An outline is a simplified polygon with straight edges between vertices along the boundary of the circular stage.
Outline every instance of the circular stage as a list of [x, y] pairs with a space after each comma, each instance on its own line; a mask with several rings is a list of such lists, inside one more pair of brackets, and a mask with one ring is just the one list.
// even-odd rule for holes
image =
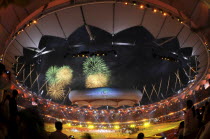
[[124, 105], [131, 106], [132, 106], [142, 100], [142, 94], [140, 91], [136, 90], [124, 90], [113, 88], [93, 88], [95, 89], [78, 90], [74, 90], [69, 93], [69, 98], [72, 103], [81, 106], [90, 106], [95, 107], [106, 106], [119, 107]]

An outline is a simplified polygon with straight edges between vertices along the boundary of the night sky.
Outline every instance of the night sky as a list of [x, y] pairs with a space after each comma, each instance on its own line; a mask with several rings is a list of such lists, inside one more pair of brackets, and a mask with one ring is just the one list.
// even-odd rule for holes
[[[188, 82], [188, 78], [184, 72], [183, 67], [186, 71], [190, 70], [187, 64], [192, 64], [192, 61], [183, 59], [184, 54], [180, 48], [177, 37], [171, 36], [157, 40], [153, 37], [151, 33], [141, 26], [132, 27], [113, 35], [101, 29], [95, 27], [89, 26], [91, 33], [95, 40], [90, 40], [90, 37], [84, 25], [72, 33], [67, 39], [50, 36], [43, 36], [39, 44], [39, 49], [46, 47], [46, 50], [50, 50], [54, 49], [55, 51], [45, 55], [43, 55], [35, 59], [31, 58], [36, 54], [27, 49], [24, 49], [24, 60], [27, 56], [27, 63], [35, 63], [36, 72], [41, 74], [39, 81], [41, 85], [45, 82], [45, 73], [50, 66], [56, 65], [60, 67], [64, 65], [70, 66], [73, 70], [73, 80], [70, 86], [73, 90], [85, 89], [85, 77], [82, 70], [82, 64], [86, 58], [80, 57], [73, 57], [73, 55], [86, 51], [90, 53], [101, 51], [105, 52], [107, 56], [101, 56], [111, 71], [111, 75], [108, 87], [111, 87], [123, 89], [139, 89], [141, 92], [146, 84], [147, 93], [150, 93], [152, 89], [152, 84], [156, 86], [156, 90], [158, 91], [161, 79], [162, 81], [162, 86], [160, 89], [160, 96], [152, 95], [152, 101], [154, 102], [172, 95], [181, 88], [185, 87]], [[175, 89], [175, 81], [176, 79], [175, 72], [179, 71], [180, 78], [182, 82], [182, 87], [178, 83]], [[145, 94], [142, 101], [144, 105], [148, 103], [148, 99]], [[159, 44], [171, 38], [171, 37], [175, 37], [163, 45], [159, 46], [157, 45]], [[170, 76], [170, 85], [166, 96], [166, 93], [169, 76]], [[160, 59], [166, 57], [172, 59], [169, 61]], [[32, 90], [37, 90], [37, 85], [33, 85]], [[176, 55], [171, 53], [176, 51]], [[38, 64], [37, 64], [38, 60], [42, 61]]]

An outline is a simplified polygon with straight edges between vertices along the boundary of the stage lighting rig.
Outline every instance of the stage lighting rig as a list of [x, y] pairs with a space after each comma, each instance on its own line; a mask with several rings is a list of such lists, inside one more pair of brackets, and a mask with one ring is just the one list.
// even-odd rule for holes
[[133, 6], [136, 6], [138, 4], [136, 3], [138, 2], [134, 1], [132, 2]]
[[127, 42], [112, 42], [112, 45], [115, 46], [135, 46], [137, 44], [135, 42], [131, 43]]
[[175, 40], [177, 38], [175, 37], [171, 37], [161, 41], [153, 41], [152, 43], [156, 44], [154, 45], [152, 49], [152, 54], [154, 58], [158, 58], [158, 59], [167, 61], [180, 63], [182, 66], [186, 66], [186, 65], [190, 60], [191, 55], [192, 57], [192, 49], [191, 47], [181, 48], [177, 49], [176, 46], [172, 46], [170, 47], [168, 46], [170, 42]]
[[55, 51], [54, 49], [50, 50], [44, 50], [47, 48], [45, 47], [41, 49], [37, 48], [26, 47], [26, 49], [28, 49], [32, 51], [36, 52], [36, 53], [33, 58], [36, 58], [42, 55], [48, 54], [49, 53]]
[[[83, 51], [79, 53], [77, 53], [72, 55], [73, 58], [79, 57], [86, 58], [94, 56], [106, 56], [110, 54], [113, 54], [116, 58], [117, 56], [117, 52], [114, 50], [111, 50], [107, 51], [94, 51], [96, 52]], [[64, 59], [66, 56], [65, 54]]]
[[152, 54], [154, 58], [158, 58], [158, 59], [172, 62], [178, 62], [178, 59], [174, 58], [175, 57], [166, 56], [162, 56], [155, 53]]

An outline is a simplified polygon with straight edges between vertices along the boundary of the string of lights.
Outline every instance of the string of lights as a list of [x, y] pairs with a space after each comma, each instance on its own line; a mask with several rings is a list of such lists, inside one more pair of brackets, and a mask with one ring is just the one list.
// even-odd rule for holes
[[[125, 5], [129, 5], [134, 6], [142, 10], [143, 10], [147, 8], [152, 8], [153, 13], [159, 13], [163, 15], [164, 16], [170, 16], [171, 18], [176, 20], [182, 24], [186, 24], [188, 23], [183, 20], [185, 19], [182, 19], [173, 13], [171, 13], [166, 9], [162, 8], [158, 8], [158, 6], [147, 2], [145, 1], [127, 1], [121, 2], [123, 1], [116, 1]], [[12, 36], [12, 40], [14, 40], [17, 36], [18, 35], [22, 33], [23, 31], [24, 33], [25, 28], [29, 27], [34, 24], [37, 24], [39, 19], [42, 17], [42, 14], [40, 14], [39, 18], [30, 20], [25, 22], [25, 25], [20, 26], [20, 28], [15, 33], [10, 36]], [[206, 46], [209, 51], [210, 49], [208, 47], [208, 42], [203, 39], [203, 42], [205, 46]], [[4, 54], [2, 60], [0, 58], [0, 62], [3, 61], [4, 62], [5, 55]], [[73, 5], [77, 3], [75, 0], [74, 2], [70, 4]], [[47, 8], [46, 6], [45, 9]], [[83, 56], [82, 54], [81, 56]]]
[[[60, 120], [66, 123], [69, 123], [77, 125], [82, 123], [87, 125], [91, 123], [92, 124], [94, 125], [101, 124], [100, 122], [94, 122], [86, 121], [88, 122], [81, 121], [80, 122], [78, 118], [72, 119], [64, 118], [64, 116], [56, 116], [56, 114], [60, 112], [57, 111], [61, 111], [66, 114], [70, 114], [70, 115], [78, 113], [80, 115], [88, 116], [89, 115], [93, 116], [97, 114], [101, 115], [112, 114], [118, 114], [118, 116], [131, 114], [134, 115], [137, 113], [144, 116], [141, 119], [133, 121], [117, 122], [118, 121], [108, 123], [104, 122], [104, 124], [108, 125], [113, 124], [119, 124], [117, 125], [124, 124], [141, 124], [145, 122], [160, 122], [164, 120], [168, 120], [179, 117], [181, 121], [183, 114], [184, 109], [185, 111], [185, 107], [181, 104], [185, 103], [186, 99], [193, 99], [195, 94], [199, 95], [199, 92], [194, 93], [190, 92], [185, 92], [172, 97], [157, 103], [152, 104], [143, 106], [139, 106], [131, 108], [122, 109], [114, 110], [99, 110], [91, 107], [84, 109], [78, 108], [80, 107], [69, 106], [58, 104], [55, 103], [47, 100], [45, 100], [32, 94], [28, 92], [21, 86], [17, 87], [23, 91], [24, 91], [23, 95], [21, 100], [24, 100], [28, 103], [21, 101], [23, 104], [19, 106], [24, 109], [24, 103], [25, 105], [30, 106], [27, 104], [32, 104], [32, 99], [30, 98], [35, 98], [39, 100], [40, 106], [37, 105], [41, 111], [46, 113], [42, 113], [42, 114], [45, 118], [45, 120]], [[196, 104], [195, 102], [195, 106], [199, 107], [204, 104], [204, 103], [210, 99], [209, 97], [207, 97], [209, 95], [208, 91], [203, 90], [207, 93], [206, 94], [201, 96], [206, 98], [199, 100]], [[180, 110], [176, 111], [172, 111], [171, 112], [170, 107], [176, 107], [171, 109], [176, 110], [177, 106], [177, 102], [182, 107]], [[157, 117], [155, 116], [155, 112], [161, 110], [160, 113]], [[154, 115], [150, 118], [145, 119], [145, 117], [151, 117], [148, 115]], [[51, 109], [58, 112], [49, 112]], [[160, 114], [164, 114], [162, 113], [165, 112], [167, 113], [165, 115], [160, 115]], [[50, 116], [49, 113], [53, 113]], [[43, 110], [41, 109], [46, 108]], [[198, 97], [197, 95], [196, 98]], [[141, 111], [140, 113], [138, 112]]]

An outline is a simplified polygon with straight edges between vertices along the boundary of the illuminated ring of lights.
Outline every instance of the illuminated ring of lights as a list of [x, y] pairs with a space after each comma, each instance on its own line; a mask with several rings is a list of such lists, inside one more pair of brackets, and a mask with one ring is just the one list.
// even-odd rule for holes
[[[202, 78], [195, 84], [193, 84], [193, 89], [195, 89], [195, 87], [199, 87], [199, 86], [201, 80], [205, 80], [207, 78], [203, 77], [206, 76], [207, 72], [207, 69], [204, 73]], [[176, 96], [176, 97], [179, 96], [177, 97], [184, 95], [182, 94], [186, 94], [190, 91], [193, 91], [189, 88], [185, 90], [181, 93]], [[14, 35], [15, 34], [11, 35], [11, 40], [10, 38], [11, 42], [14, 38], [12, 38]], [[8, 45], [5, 51], [6, 54], [7, 49], [8, 51], [9, 46]], [[31, 23], [36, 23], [36, 20], [30, 20], [34, 22]], [[18, 31], [23, 31], [21, 30], [20, 29], [20, 28], [19, 27]], [[165, 101], [169, 100], [168, 99], [168, 98], [164, 100]], [[4, 60], [5, 56], [4, 58], [3, 56], [3, 62]], [[129, 4], [133, 4], [131, 3], [126, 3]], [[155, 103], [154, 104], [150, 104], [150, 105], [154, 105]], [[197, 102], [200, 103], [202, 102]], [[11, 44], [10, 42], [9, 44]], [[179, 112], [178, 110], [177, 112]], [[209, 64], [209, 61], [208, 62]]]
[[[63, 7], [59, 5], [57, 6], [58, 7], [54, 6], [52, 11], [50, 10], [44, 14], [42, 13], [32, 13], [34, 18], [29, 20], [24, 20], [24, 23], [22, 22], [18, 25], [16, 30], [15, 32], [11, 34], [9, 41], [8, 46], [7, 46], [3, 56], [3, 62], [4, 64], [5, 55], [11, 43], [15, 40], [16, 36], [20, 34], [20, 33], [24, 31], [24, 27], [26, 28], [33, 24], [37, 24], [39, 20], [46, 16], [48, 14], [56, 12], [72, 6], [74, 7], [75, 6], [74, 4], [69, 6], [64, 4]], [[179, 17], [175, 11], [172, 11], [159, 5], [143, 1], [141, 2], [139, 2], [134, 5], [135, 4], [131, 2], [127, 2], [115, 1], [111, 3], [120, 3], [126, 5], [128, 5], [139, 6], [140, 10], [143, 4], [146, 7], [146, 5], [150, 5], [151, 6], [146, 8], [149, 8], [163, 9], [162, 12], [163, 13], [171, 13], [166, 15], [168, 16], [172, 16], [177, 18], [177, 19], [180, 23], [185, 23], [184, 19], [180, 18], [179, 18], [176, 17]], [[205, 74], [207, 74], [208, 70], [206, 69], [204, 73], [200, 79], [197, 79], [197, 80], [196, 84], [193, 84], [190, 90], [194, 90], [196, 88], [197, 90], [200, 81], [204, 79]], [[97, 4], [102, 2], [94, 2], [87, 0], [82, 4]], [[208, 52], [207, 47], [205, 47], [206, 51], [208, 55], [208, 64], [206, 65], [209, 65], [209, 56]], [[105, 1], [102, 3], [110, 3], [110, 1]], [[205, 46], [209, 45], [205, 42], [203, 42], [203, 43]], [[42, 8], [40, 8], [40, 11], [42, 11]], [[77, 6], [79, 6], [80, 2]], [[188, 26], [185, 24], [184, 24], [184, 25]], [[186, 19], [189, 20], [191, 19]], [[39, 18], [36, 18], [37, 17]]]

